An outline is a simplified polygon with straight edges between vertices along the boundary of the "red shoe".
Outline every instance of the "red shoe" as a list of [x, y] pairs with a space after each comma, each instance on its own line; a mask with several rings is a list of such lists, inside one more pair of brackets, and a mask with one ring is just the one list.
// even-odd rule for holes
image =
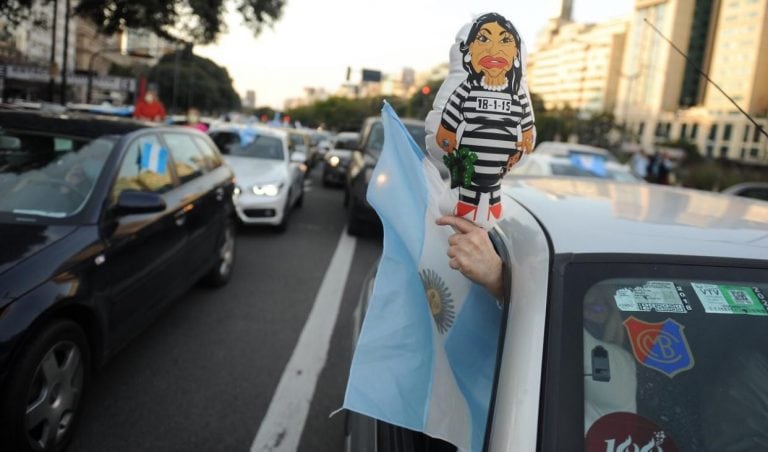
[[455, 212], [456, 216], [461, 217], [465, 217], [471, 213], [472, 215], [472, 221], [476, 221], [477, 211], [478, 206], [459, 201], [456, 205]]
[[496, 220], [500, 219], [500, 218], [502, 211], [502, 206], [501, 202], [496, 204], [492, 205], [489, 206], [488, 214], [488, 218], [486, 219], [490, 220], [491, 214]]

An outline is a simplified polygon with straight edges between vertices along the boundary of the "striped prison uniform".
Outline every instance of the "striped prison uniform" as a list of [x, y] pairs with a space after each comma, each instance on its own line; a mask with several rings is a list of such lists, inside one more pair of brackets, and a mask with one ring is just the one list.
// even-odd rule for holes
[[512, 94], [510, 89], [503, 91], [491, 91], [484, 88], [478, 83], [465, 80], [451, 95], [443, 111], [441, 123], [444, 128], [456, 134], [457, 149], [467, 147], [479, 157], [474, 164], [475, 171], [470, 188], [461, 187], [459, 192], [461, 201], [478, 206], [481, 193], [490, 193], [490, 206], [499, 203], [501, 179], [506, 173], [508, 159], [518, 151], [516, 142], [520, 141], [522, 132], [533, 127], [533, 118], [527, 94], [522, 85], [516, 94]]

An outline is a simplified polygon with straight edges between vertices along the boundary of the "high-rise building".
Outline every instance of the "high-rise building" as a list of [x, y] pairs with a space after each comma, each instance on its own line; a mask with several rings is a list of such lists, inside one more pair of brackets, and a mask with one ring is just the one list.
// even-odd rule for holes
[[530, 91], [541, 97], [547, 109], [557, 109], [570, 108], [585, 112], [611, 111], [615, 108], [618, 81], [627, 27], [627, 19], [618, 19], [600, 24], [591, 24], [568, 22], [563, 16], [552, 19], [539, 37], [535, 51], [529, 54], [527, 66], [527, 74]]
[[[768, 139], [733, 103], [752, 116], [763, 129], [768, 129], [768, 0], [637, 0], [627, 39], [615, 113], [618, 120], [628, 126], [642, 146], [649, 149], [662, 142], [684, 140], [694, 142], [705, 156], [735, 159], [759, 163], [768, 163]], [[685, 53], [685, 57], [673, 48], [672, 44]], [[709, 76], [711, 81], [701, 74], [700, 70]], [[728, 95], [722, 94], [714, 82]]]
[[247, 108], [255, 108], [256, 104], [256, 94], [254, 90], [246, 90], [245, 100], [244, 98], [243, 106]]

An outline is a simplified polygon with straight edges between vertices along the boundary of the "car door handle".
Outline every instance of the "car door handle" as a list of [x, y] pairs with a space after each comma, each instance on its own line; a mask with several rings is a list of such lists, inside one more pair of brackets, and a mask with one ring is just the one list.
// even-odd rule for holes
[[182, 226], [185, 224], [187, 216], [186, 215], [186, 211], [184, 210], [178, 210], [174, 215], [174, 220], [176, 225], [178, 226]]
[[222, 201], [224, 198], [225, 190], [221, 187], [220, 187], [216, 189], [215, 192], [216, 201]]

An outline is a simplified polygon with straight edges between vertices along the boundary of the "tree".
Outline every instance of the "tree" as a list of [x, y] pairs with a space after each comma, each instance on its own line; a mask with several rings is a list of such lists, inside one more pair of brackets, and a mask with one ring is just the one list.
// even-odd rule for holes
[[[73, 14], [91, 20], [102, 34], [111, 35], [126, 28], [149, 30], [159, 36], [174, 41], [183, 41], [204, 44], [212, 42], [227, 28], [224, 20], [225, 0], [181, 0], [81, 0], [74, 8]], [[231, 0], [247, 26], [257, 35], [266, 26], [272, 26], [280, 17], [286, 0]], [[35, 0], [0, 0], [0, 15], [14, 25], [26, 20], [35, 19], [32, 15], [32, 6]], [[46, 5], [53, 0], [43, 0]]]
[[218, 65], [209, 59], [195, 55], [190, 47], [165, 55], [159, 61], [149, 72], [148, 79], [157, 84], [160, 98], [165, 105], [176, 111], [185, 111], [190, 107], [195, 107], [203, 111], [212, 113], [240, 109], [240, 99], [232, 85], [232, 81], [226, 69]]

